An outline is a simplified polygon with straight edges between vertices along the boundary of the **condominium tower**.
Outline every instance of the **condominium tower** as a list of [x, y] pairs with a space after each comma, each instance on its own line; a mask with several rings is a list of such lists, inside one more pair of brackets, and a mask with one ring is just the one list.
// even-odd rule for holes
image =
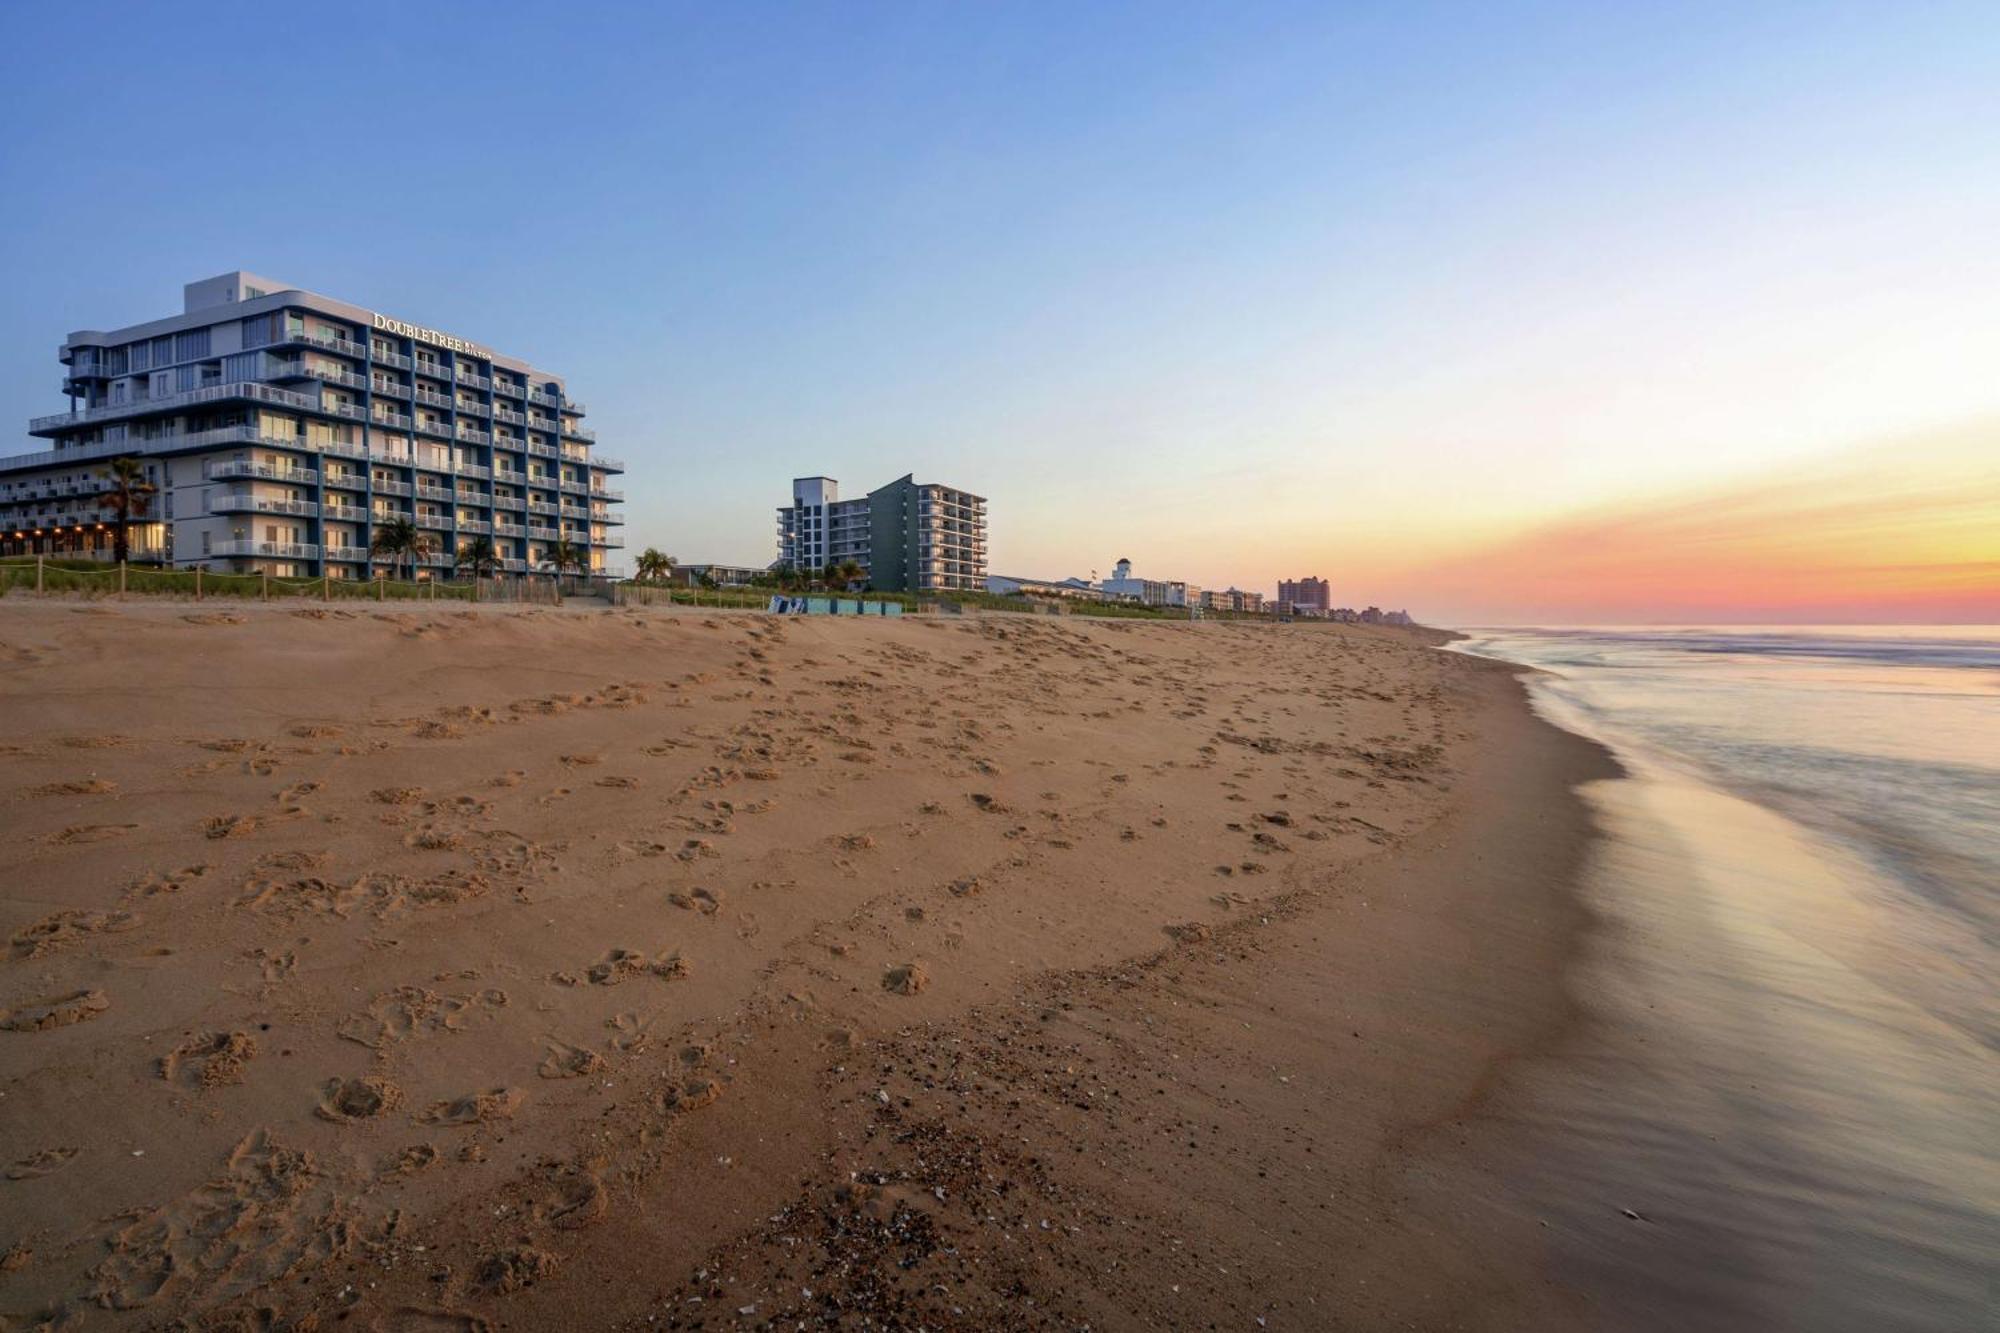
[[348, 578], [364, 576], [375, 528], [391, 518], [408, 518], [432, 537], [431, 567], [445, 567], [473, 537], [490, 537], [503, 571], [540, 570], [557, 541], [567, 541], [590, 570], [605, 572], [621, 546], [620, 491], [607, 484], [623, 464], [598, 454], [562, 379], [468, 340], [237, 270], [185, 286], [183, 313], [125, 329], [73, 332], [59, 350], [70, 410], [30, 421], [28, 434], [52, 441], [45, 451], [0, 459], [0, 552], [108, 558], [111, 544], [103, 474], [111, 458], [132, 456], [158, 490], [131, 532], [132, 557], [223, 571]]
[[870, 586], [880, 591], [982, 590], [986, 579], [986, 515], [984, 498], [946, 485], [914, 483], [913, 473], [857, 499], [841, 501], [835, 479], [816, 477], [794, 479], [792, 504], [777, 509], [779, 563], [813, 572], [851, 559], [861, 567]]

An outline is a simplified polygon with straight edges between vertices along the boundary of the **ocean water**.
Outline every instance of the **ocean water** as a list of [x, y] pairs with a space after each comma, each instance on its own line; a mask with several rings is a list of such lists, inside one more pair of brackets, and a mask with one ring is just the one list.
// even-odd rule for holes
[[1454, 649], [1537, 667], [1529, 692], [1544, 717], [1607, 745], [1628, 773], [1583, 789], [1604, 832], [1585, 874], [1584, 895], [1597, 920], [1571, 980], [1586, 1022], [1562, 1049], [1519, 1070], [1504, 1106], [1536, 1148], [1520, 1193], [1548, 1223], [1555, 1262], [1616, 1329], [2000, 1330], [2000, 628], [1472, 630]]

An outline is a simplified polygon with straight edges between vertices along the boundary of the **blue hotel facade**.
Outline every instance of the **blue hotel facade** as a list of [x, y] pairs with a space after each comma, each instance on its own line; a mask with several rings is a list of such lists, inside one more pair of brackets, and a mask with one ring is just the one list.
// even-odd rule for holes
[[103, 474], [112, 458], [133, 456], [159, 490], [129, 534], [133, 557], [181, 567], [294, 576], [366, 577], [375, 527], [392, 518], [408, 518], [433, 538], [427, 573], [442, 571], [474, 537], [490, 537], [505, 572], [541, 571], [555, 542], [566, 539], [594, 573], [617, 573], [623, 539], [622, 492], [610, 484], [624, 465], [601, 454], [562, 378], [468, 340], [237, 270], [185, 286], [183, 314], [120, 330], [73, 332], [59, 350], [70, 410], [30, 421], [29, 434], [52, 442], [44, 451], [0, 459], [0, 553], [109, 559], [112, 541]]

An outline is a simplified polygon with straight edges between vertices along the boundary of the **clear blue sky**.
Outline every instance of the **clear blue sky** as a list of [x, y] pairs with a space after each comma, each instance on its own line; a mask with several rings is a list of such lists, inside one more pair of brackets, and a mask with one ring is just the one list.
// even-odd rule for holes
[[997, 570], [1062, 577], [1130, 555], [1146, 574], [1267, 588], [1278, 576], [1321, 572], [1344, 600], [1398, 602], [1398, 564], [1589, 504], [1779, 462], [2000, 407], [2000, 9], [1981, 5], [504, 5], [13, 5], [0, 16], [1, 142], [0, 418], [60, 408], [54, 347], [66, 332], [168, 314], [184, 281], [240, 266], [480, 340], [565, 373], [609, 451], [630, 460], [630, 539], [692, 560], [765, 561], [791, 475], [828, 472], [858, 490], [912, 470], [989, 495]]

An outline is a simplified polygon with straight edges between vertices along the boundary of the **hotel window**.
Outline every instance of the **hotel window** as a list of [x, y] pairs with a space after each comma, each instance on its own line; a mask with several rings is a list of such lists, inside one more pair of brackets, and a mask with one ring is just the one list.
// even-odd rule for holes
[[209, 329], [205, 327], [176, 335], [174, 341], [175, 359], [180, 361], [193, 360], [205, 357], [209, 354], [210, 340]]

